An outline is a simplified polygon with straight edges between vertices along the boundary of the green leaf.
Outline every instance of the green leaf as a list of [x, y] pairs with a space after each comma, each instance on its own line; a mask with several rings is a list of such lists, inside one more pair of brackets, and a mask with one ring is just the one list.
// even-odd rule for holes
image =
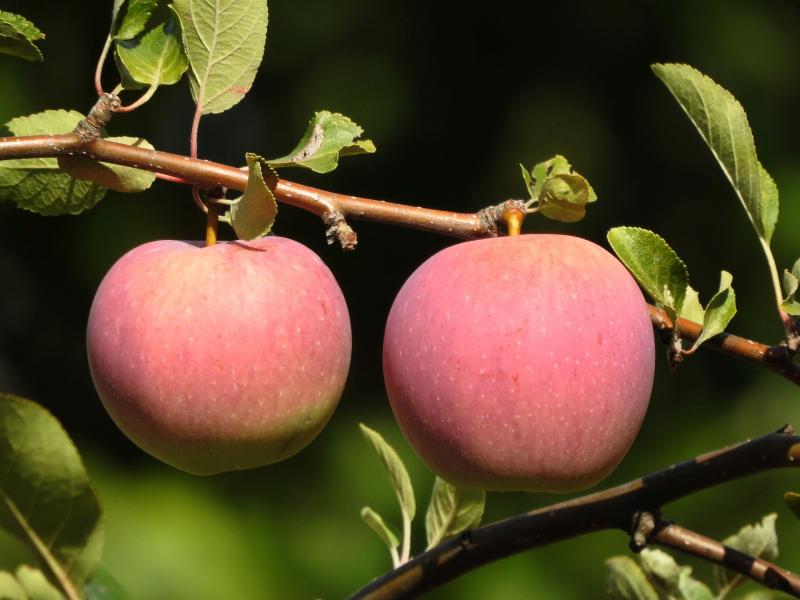
[[143, 31], [152, 13], [158, 5], [158, 0], [127, 0], [125, 14], [120, 18], [120, 9], [125, 0], [115, 0], [114, 7], [112, 13], [112, 37], [117, 40], [128, 40], [136, 37]]
[[25, 591], [17, 579], [10, 573], [6, 571], [0, 571], [0, 599], [5, 600], [28, 600]]
[[43, 55], [34, 42], [44, 39], [45, 35], [31, 22], [22, 16], [5, 11], [0, 10], [0, 52], [19, 57], [34, 62], [43, 62]]
[[[777, 514], [773, 513], [763, 517], [760, 523], [744, 526], [738, 533], [723, 540], [723, 544], [757, 558], [763, 558], [771, 561], [776, 559], [778, 555], [778, 543], [775, 525]], [[714, 567], [715, 577], [721, 587], [728, 584], [731, 579], [738, 577], [738, 574], [719, 567]]]
[[643, 570], [630, 558], [626, 556], [616, 556], [605, 560], [609, 571], [608, 580], [609, 587], [608, 591], [611, 596], [618, 600], [659, 600], [657, 592], [647, 579]]
[[740, 598], [739, 600], [774, 600], [776, 597], [771, 591], [767, 590], [755, 590]]
[[791, 510], [796, 517], [800, 519], [800, 494], [793, 492], [788, 492], [784, 494], [784, 500], [787, 505]]
[[585, 215], [585, 205], [596, 200], [596, 195], [588, 181], [574, 170], [566, 158], [560, 155], [554, 157], [534, 166], [530, 175], [522, 168], [526, 186], [533, 202], [538, 202], [539, 211], [548, 218], [564, 222], [574, 222], [582, 219]]
[[695, 342], [691, 350], [693, 351], [703, 343], [714, 336], [724, 331], [726, 327], [737, 311], [735, 293], [731, 286], [732, 280], [731, 274], [722, 270], [720, 281], [719, 289], [709, 302], [705, 310], [702, 333]]
[[[713, 153], [733, 187], [760, 237], [769, 242], [773, 231], [778, 209], [777, 188], [758, 162], [752, 133], [744, 110], [732, 94], [708, 77], [688, 65], [672, 64], [657, 64], [652, 67], [656, 75], [663, 81], [697, 129], [701, 136]], [[765, 176], [765, 182], [760, 181], [762, 172]]]
[[800, 316], [800, 294], [797, 292], [800, 287], [800, 258], [795, 263], [791, 271], [785, 270], [783, 276], [783, 285], [786, 295], [784, 300], [781, 305], [782, 309], [789, 314], [795, 316]]
[[30, 567], [26, 565], [22, 565], [16, 569], [17, 580], [25, 591], [26, 595], [29, 600], [65, 600], [64, 595], [49, 582], [41, 571]]
[[685, 600], [714, 600], [715, 596], [705, 584], [691, 576], [691, 568], [687, 567], [679, 574], [678, 586], [675, 591], [678, 598]]
[[86, 600], [129, 600], [130, 596], [122, 587], [120, 583], [105, 569], [101, 566], [97, 571], [94, 578], [85, 589]]
[[361, 511], [361, 518], [370, 528], [386, 545], [391, 550], [396, 550], [400, 543], [396, 535], [388, 525], [387, 525], [379, 514], [369, 507], [364, 507]]
[[[155, 179], [155, 174], [146, 170], [95, 161], [91, 159], [80, 157], [62, 157], [58, 159], [58, 164], [62, 170], [77, 179], [90, 181], [119, 192], [132, 193], [142, 192], [150, 187]], [[153, 145], [141, 138], [121, 136], [119, 137], [104, 137], [106, 140], [138, 147], [154, 150]]]
[[432, 494], [425, 521], [427, 537], [428, 549], [432, 548], [445, 539], [456, 535], [462, 531], [476, 527], [480, 522], [483, 516], [485, 505], [485, 490], [470, 490], [458, 488], [436, 476], [433, 486]]
[[[92, 207], [104, 197], [106, 188], [90, 182], [77, 180], [60, 170], [58, 162], [55, 158], [36, 158], [0, 161], [0, 200], [10, 200], [23, 209], [45, 215], [76, 214]], [[60, 134], [71, 132], [84, 116], [75, 111], [50, 110], [24, 117], [18, 117], [5, 124], [11, 132], [15, 136]]]
[[679, 600], [713, 600], [714, 596], [706, 585], [692, 577], [692, 568], [688, 566], [681, 566], [667, 553], [657, 549], [645, 548], [640, 555], [642, 568], [651, 580], [672, 598]]
[[249, 170], [248, 181], [244, 194], [232, 204], [230, 209], [223, 219], [230, 222], [240, 240], [252, 240], [267, 234], [271, 229], [277, 213], [277, 204], [273, 194], [273, 190], [277, 182], [277, 176], [264, 159], [252, 153], [247, 153], [246, 160]]
[[671, 317], [681, 313], [688, 284], [688, 272], [684, 263], [662, 238], [649, 230], [631, 227], [618, 227], [610, 230], [607, 235], [608, 241], [619, 258], [651, 297], [660, 305], [672, 313]]
[[267, 3], [263, 0], [175, 0], [171, 6], [180, 20], [184, 48], [190, 65], [189, 74], [192, 95], [202, 114], [223, 112], [238, 103], [250, 89], [264, 54], [268, 18]]
[[700, 303], [698, 292], [688, 285], [681, 310], [678, 316], [685, 319], [692, 321], [699, 324], [703, 323], [705, 314], [705, 310]]
[[344, 115], [327, 111], [318, 111], [313, 116], [300, 142], [290, 153], [283, 157], [270, 160], [269, 164], [275, 168], [290, 167], [304, 167], [318, 173], [328, 173], [336, 168], [340, 157], [376, 152], [372, 140], [357, 140], [364, 133], [362, 128]]
[[121, 41], [116, 44], [115, 57], [126, 88], [133, 88], [145, 85], [154, 86], [176, 84], [189, 66], [180, 41], [180, 32], [178, 24], [173, 15], [165, 21], [142, 36], [132, 40]]
[[412, 485], [407, 471], [402, 461], [396, 452], [384, 439], [381, 435], [363, 424], [359, 424], [362, 434], [378, 456], [393, 486], [405, 521], [409, 523], [413, 520], [416, 510], [416, 505]]
[[31, 401], [9, 395], [0, 395], [0, 464], [5, 465], [0, 483], [0, 526], [26, 543], [42, 563], [50, 580], [64, 591], [70, 587], [81, 589], [89, 581], [99, 565], [104, 535], [103, 521], [100, 506], [77, 451], [61, 425], [48, 411]]

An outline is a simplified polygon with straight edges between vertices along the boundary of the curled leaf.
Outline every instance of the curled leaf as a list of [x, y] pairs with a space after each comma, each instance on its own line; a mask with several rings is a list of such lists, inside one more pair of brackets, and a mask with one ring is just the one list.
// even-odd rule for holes
[[45, 35], [29, 20], [19, 15], [5, 11], [0, 10], [0, 52], [8, 54], [34, 62], [43, 62], [43, 55], [34, 42], [44, 39]]
[[539, 211], [548, 218], [564, 222], [575, 222], [585, 217], [585, 205], [598, 199], [588, 180], [575, 171], [565, 157], [558, 155], [534, 166], [530, 174], [522, 166], [523, 178], [531, 198], [531, 203], [538, 203]]
[[239, 239], [248, 241], [266, 235], [271, 229], [277, 214], [277, 205], [273, 192], [277, 180], [277, 176], [264, 159], [252, 153], [247, 153], [246, 160], [249, 169], [248, 182], [244, 193], [239, 199], [235, 200], [225, 218], [234, 229]]
[[718, 334], [723, 332], [730, 321], [736, 313], [736, 299], [734, 290], [731, 286], [732, 278], [730, 273], [722, 270], [718, 292], [712, 297], [704, 311], [703, 329], [690, 351], [693, 351], [706, 341]]

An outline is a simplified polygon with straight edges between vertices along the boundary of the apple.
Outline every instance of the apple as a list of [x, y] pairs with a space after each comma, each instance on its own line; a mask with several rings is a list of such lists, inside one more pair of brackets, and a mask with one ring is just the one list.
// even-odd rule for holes
[[209, 474], [264, 465], [285, 459], [305, 447], [323, 428], [338, 403], [348, 372], [351, 350], [351, 332], [347, 307], [339, 286], [320, 258], [304, 246], [289, 239], [271, 236], [248, 242], [223, 242], [207, 247], [195, 242], [157, 241], [134, 248], [115, 263], [99, 286], [88, 319], [87, 346], [90, 371], [100, 399], [119, 428], [143, 450], [178, 468], [196, 474]]
[[654, 372], [654, 337], [645, 301], [634, 279], [617, 259], [594, 243], [572, 236], [536, 234], [470, 241], [452, 246], [431, 257], [412, 274], [400, 291], [390, 311], [385, 331], [383, 362], [386, 390], [398, 424], [424, 462], [445, 480], [464, 488], [563, 492], [586, 488], [605, 478], [624, 457], [639, 430], [649, 402]]

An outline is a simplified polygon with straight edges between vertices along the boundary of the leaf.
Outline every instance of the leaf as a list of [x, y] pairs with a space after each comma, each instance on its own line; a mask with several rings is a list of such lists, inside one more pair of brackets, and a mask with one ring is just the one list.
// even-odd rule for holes
[[626, 556], [618, 556], [606, 559], [606, 564], [609, 570], [608, 580], [609, 586], [608, 593], [617, 600], [658, 600], [658, 595], [656, 591], [647, 579], [643, 570], [630, 558]]
[[554, 157], [534, 166], [530, 175], [523, 169], [523, 177], [532, 200], [538, 203], [539, 211], [548, 218], [564, 222], [573, 222], [581, 220], [585, 215], [585, 204], [596, 201], [597, 197], [587, 179], [575, 172], [566, 158], [560, 155]]
[[788, 492], [784, 494], [784, 501], [796, 517], [800, 519], [800, 494], [793, 492]]
[[106, 569], [100, 567], [95, 576], [85, 589], [86, 600], [129, 600], [130, 597], [118, 582], [110, 574]]
[[402, 461], [396, 452], [384, 439], [381, 435], [363, 424], [359, 424], [360, 430], [381, 461], [395, 491], [405, 521], [410, 523], [415, 516], [416, 506], [412, 485], [407, 471]]
[[[152, 13], [158, 5], [158, 0], [127, 0], [127, 4], [122, 0], [115, 0], [114, 7], [112, 13], [112, 37], [117, 40], [128, 40], [136, 37], [143, 31]], [[120, 10], [123, 4], [126, 4], [125, 14], [120, 18]]]
[[0, 482], [0, 526], [26, 543], [42, 563], [49, 578], [61, 589], [72, 587], [82, 589], [98, 567], [103, 543], [104, 531], [101, 509], [77, 451], [61, 425], [48, 411], [31, 401], [9, 395], [0, 395], [0, 460], [3, 476]]
[[262, 0], [175, 0], [171, 6], [180, 20], [184, 49], [190, 66], [189, 73], [192, 95], [202, 114], [221, 113], [238, 103], [250, 89], [264, 54], [268, 16], [267, 3]]
[[176, 84], [189, 66], [181, 44], [179, 26], [174, 16], [170, 16], [167, 20], [136, 39], [118, 42], [116, 46], [115, 57], [127, 89], [148, 85], [152, 86]]
[[369, 507], [364, 507], [361, 511], [361, 518], [370, 528], [386, 545], [391, 550], [395, 550], [399, 545], [399, 540], [395, 534], [378, 513]]
[[0, 10], [0, 52], [19, 57], [34, 62], [43, 62], [43, 55], [34, 42], [44, 39], [45, 35], [29, 20], [19, 15]]
[[312, 117], [304, 134], [297, 146], [286, 156], [268, 161], [270, 165], [276, 168], [289, 167], [304, 167], [318, 173], [326, 173], [336, 169], [340, 157], [376, 152], [372, 140], [357, 140], [363, 133], [363, 129], [343, 114], [319, 111]]
[[619, 258], [651, 297], [660, 305], [672, 312], [671, 317], [680, 314], [688, 285], [688, 272], [684, 263], [662, 238], [653, 232], [643, 229], [631, 227], [618, 227], [610, 230], [607, 235], [608, 241]]
[[698, 292], [689, 285], [688, 284], [683, 305], [678, 316], [696, 323], [703, 324], [705, 312], [700, 302]]
[[[62, 157], [58, 159], [58, 164], [62, 170], [77, 179], [90, 181], [119, 192], [130, 193], [142, 192], [150, 187], [155, 179], [155, 174], [146, 170], [95, 161], [91, 159], [80, 157]], [[104, 137], [106, 140], [138, 147], [154, 150], [153, 145], [141, 138], [121, 136], [119, 137]]]
[[707, 586], [692, 577], [692, 568], [688, 566], [682, 566], [677, 563], [672, 556], [660, 550], [647, 548], [639, 555], [643, 569], [650, 579], [673, 598], [680, 600], [713, 600], [714, 596]]
[[676, 590], [678, 597], [687, 600], [714, 600], [715, 596], [705, 584], [691, 576], [691, 568], [688, 567], [679, 574], [678, 586]]
[[427, 537], [427, 550], [437, 545], [443, 540], [456, 535], [462, 531], [476, 527], [480, 522], [483, 516], [485, 505], [485, 490], [470, 490], [458, 488], [436, 476], [433, 486], [432, 494], [425, 521]]
[[[753, 525], [745, 525], [738, 533], [723, 540], [723, 544], [757, 558], [762, 558], [772, 561], [778, 557], [778, 543], [775, 525], [777, 514], [772, 513], [762, 518], [761, 522]], [[737, 573], [716, 566], [714, 570], [715, 576], [721, 587], [727, 584], [733, 578], [737, 577]]]
[[[233, 204], [224, 218], [232, 225], [239, 239], [246, 240], [252, 240], [267, 234], [273, 225], [277, 212], [277, 204], [272, 190], [277, 182], [277, 176], [264, 159], [252, 153], [247, 153], [246, 160], [249, 170], [248, 181], [244, 194]], [[266, 172], [266, 180], [262, 173]]]
[[722, 270], [720, 281], [719, 289], [709, 302], [706, 308], [703, 323], [703, 330], [693, 345], [692, 352], [707, 340], [724, 331], [726, 327], [737, 311], [735, 293], [731, 286], [732, 280], [731, 274]]
[[785, 269], [783, 276], [783, 285], [786, 296], [780, 307], [790, 315], [796, 316], [800, 316], [800, 294], [797, 293], [800, 286], [800, 258], [795, 263], [791, 271]]
[[[705, 75], [688, 65], [672, 64], [657, 64], [652, 67], [656, 75], [663, 81], [697, 129], [701, 136], [713, 153], [744, 207], [759, 236], [768, 242], [773, 232], [778, 209], [777, 188], [758, 162], [752, 133], [744, 110], [732, 94]], [[760, 181], [763, 172], [765, 181]]]
[[26, 596], [29, 600], [65, 600], [64, 595], [49, 582], [41, 571], [25, 565], [22, 565], [16, 569], [16, 575], [21, 587], [25, 590]]
[[[44, 215], [77, 214], [92, 207], [104, 197], [106, 188], [90, 182], [80, 181], [61, 171], [55, 158], [36, 158], [0, 161], [0, 200], [10, 200], [16, 203], [20, 208]], [[24, 117], [18, 117], [5, 124], [14, 136], [31, 135], [47, 135], [67, 133], [73, 130], [83, 116], [75, 111], [50, 110]]]
[[0, 571], [0, 599], [5, 600], [28, 600], [25, 591], [17, 579], [10, 573], [6, 571]]

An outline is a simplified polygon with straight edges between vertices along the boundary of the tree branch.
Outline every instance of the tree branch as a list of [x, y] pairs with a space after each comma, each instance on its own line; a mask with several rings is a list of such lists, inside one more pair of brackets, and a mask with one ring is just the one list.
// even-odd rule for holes
[[[461, 213], [418, 207], [335, 193], [279, 179], [274, 193], [277, 200], [313, 213], [322, 219], [331, 235], [335, 236], [347, 247], [355, 247], [355, 234], [343, 220], [350, 217], [417, 229], [464, 239], [498, 236], [498, 223], [502, 221], [502, 215], [520, 201], [509, 200], [483, 209], [475, 213]], [[244, 192], [247, 182], [247, 173], [241, 169], [213, 162], [170, 153], [116, 143], [100, 139], [88, 142], [73, 134], [0, 138], [0, 159], [70, 156], [75, 155], [151, 171], [166, 178], [204, 187], [220, 186]], [[793, 359], [793, 353], [783, 346], [769, 346], [723, 332], [706, 342], [706, 346], [749, 361], [776, 372], [795, 384], [800, 386], [800, 366]], [[650, 315], [655, 328], [669, 337], [673, 325], [663, 310], [650, 306]], [[678, 332], [683, 339], [694, 342], [702, 330], [702, 325], [678, 318]]]
[[[619, 529], [633, 536], [642, 512], [658, 515], [663, 505], [712, 486], [773, 468], [800, 466], [800, 439], [789, 426], [776, 432], [732, 447], [700, 456], [623, 485], [575, 499], [542, 508], [465, 532], [416, 557], [374, 581], [354, 594], [351, 599], [385, 600], [415, 597], [482, 565], [522, 551], [601, 530]], [[703, 544], [680, 548], [679, 550], [705, 558]], [[667, 543], [680, 537], [668, 530], [663, 539], [656, 536], [650, 540]], [[762, 568], [753, 566], [750, 571], [757, 573]]]

